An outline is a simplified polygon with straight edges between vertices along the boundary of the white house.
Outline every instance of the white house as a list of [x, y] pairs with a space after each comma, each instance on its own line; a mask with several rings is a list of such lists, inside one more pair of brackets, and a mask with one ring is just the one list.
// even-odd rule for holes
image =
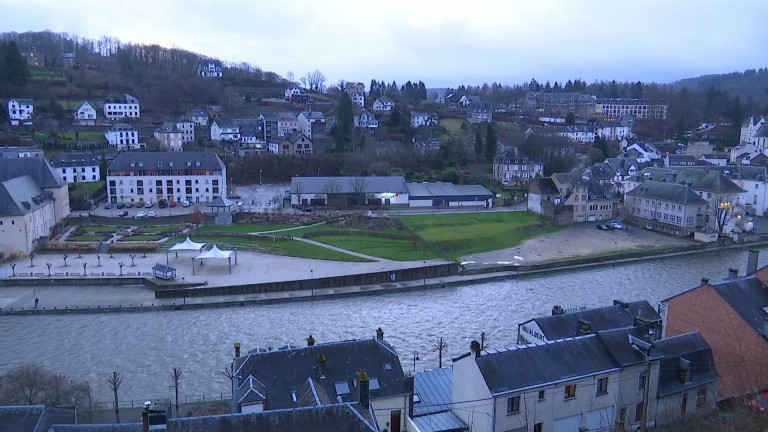
[[74, 113], [74, 124], [84, 126], [95, 126], [97, 118], [97, 111], [88, 101], [84, 101], [78, 108]]
[[139, 100], [129, 94], [116, 94], [112, 95], [104, 101], [104, 117], [113, 120], [118, 120], [126, 118], [130, 118], [135, 119], [140, 118], [140, 109]]
[[283, 137], [287, 136], [299, 130], [299, 124], [297, 116], [290, 112], [281, 112], [277, 114], [277, 128], [278, 136]]
[[306, 97], [307, 95], [306, 90], [302, 88], [295, 85], [292, 85], [285, 89], [284, 96], [285, 100], [290, 100], [296, 97]]
[[351, 99], [354, 106], [362, 108], [365, 106], [365, 98], [364, 93], [360, 92], [353, 92], [349, 94]]
[[34, 112], [34, 103], [32, 99], [10, 99], [7, 104], [8, 108], [8, 114], [12, 125], [18, 125], [20, 121], [27, 121], [32, 119]]
[[766, 117], [755, 118], [757, 117], [750, 117], [742, 124], [740, 132], [740, 138], [739, 143], [742, 144], [746, 143], [750, 143], [754, 144], [754, 138], [755, 134], [766, 122]]
[[394, 102], [391, 98], [387, 97], [380, 97], [375, 100], [371, 109], [375, 112], [391, 112], [394, 107]]
[[0, 259], [29, 255], [35, 251], [38, 246], [46, 243], [55, 225], [63, 220], [70, 212], [68, 186], [44, 158], [0, 158]]
[[435, 125], [437, 121], [435, 115], [430, 113], [418, 112], [412, 111], [410, 116], [411, 126], [415, 128], [422, 126], [426, 126]]
[[379, 124], [377, 120], [374, 115], [366, 110], [363, 109], [356, 112], [354, 116], [354, 127], [358, 128], [362, 128], [370, 130], [374, 130], [377, 129]]
[[217, 60], [205, 60], [198, 65], [198, 74], [202, 77], [223, 77], [223, 70], [222, 63]]
[[218, 197], [227, 195], [226, 166], [214, 152], [121, 152], [107, 169], [107, 190], [109, 203], [131, 202], [135, 203], [140, 202], [165, 200], [169, 202], [187, 201], [191, 203], [208, 203]]
[[313, 132], [325, 131], [326, 120], [323, 113], [320, 111], [301, 111], [297, 117], [298, 128], [301, 133], [311, 139], [313, 138]]
[[240, 127], [231, 120], [220, 120], [216, 119], [211, 125], [210, 134], [212, 141], [236, 141], [240, 140]]
[[472, 96], [464, 95], [459, 99], [459, 103], [462, 107], [466, 107], [470, 105], [471, 104], [480, 104], [481, 100], [479, 96]]
[[104, 135], [110, 145], [117, 147], [118, 152], [128, 148], [134, 148], [140, 145], [139, 138], [139, 132], [130, 125], [123, 123], [117, 123], [108, 131]]
[[61, 153], [51, 160], [51, 164], [56, 171], [63, 180], [68, 183], [85, 182], [95, 182], [101, 180], [100, 173], [100, 161], [98, 157], [86, 153], [78, 152], [71, 152], [69, 153]]
[[191, 109], [189, 112], [189, 117], [195, 126], [208, 126], [208, 116], [205, 109]]

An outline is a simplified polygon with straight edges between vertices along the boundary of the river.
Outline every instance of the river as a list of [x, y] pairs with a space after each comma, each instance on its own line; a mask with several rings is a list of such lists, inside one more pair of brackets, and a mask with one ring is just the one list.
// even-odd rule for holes
[[[374, 337], [376, 327], [383, 327], [387, 341], [398, 350], [405, 372], [413, 369], [413, 353], [418, 353], [417, 370], [436, 368], [438, 364], [436, 342], [442, 336], [447, 343], [444, 361], [468, 351], [469, 342], [485, 331], [489, 348], [511, 346], [516, 339], [517, 324], [534, 317], [548, 314], [555, 303], [564, 307], [598, 307], [612, 304], [613, 299], [632, 301], [645, 299], [655, 306], [663, 299], [699, 285], [702, 276], [716, 281], [727, 277], [728, 268], [736, 268], [744, 275], [747, 259], [747, 250], [732, 250], [689, 255], [579, 270], [554, 272], [548, 274], [466, 286], [341, 298], [201, 310], [59, 315], [0, 316], [0, 374], [25, 363], [38, 363], [47, 369], [90, 384], [98, 401], [110, 401], [111, 392], [105, 378], [114, 369], [125, 376], [119, 395], [122, 401], [166, 397], [172, 394], [170, 372], [175, 367], [184, 370], [179, 394], [192, 398], [222, 394], [228, 397], [229, 385], [223, 372], [233, 357], [233, 342], [241, 342], [244, 352], [259, 347], [306, 344], [305, 339], [311, 333], [318, 343], [340, 340]], [[759, 267], [768, 264], [768, 249], [761, 249]]]

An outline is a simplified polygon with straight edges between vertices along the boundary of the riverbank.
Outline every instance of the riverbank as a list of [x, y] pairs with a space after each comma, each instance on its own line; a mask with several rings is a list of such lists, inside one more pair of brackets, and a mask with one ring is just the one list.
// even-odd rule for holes
[[[590, 223], [572, 225], [564, 230], [526, 241], [517, 247], [464, 257], [460, 266], [440, 259], [405, 262], [369, 257], [370, 262], [344, 262], [317, 260], [238, 251], [232, 260], [193, 260], [194, 253], [86, 254], [41, 254], [0, 264], [0, 314], [101, 313], [106, 311], [125, 312], [243, 306], [247, 304], [288, 302], [352, 296], [377, 295], [393, 292], [474, 284], [602, 265], [612, 265], [677, 255], [736, 248], [750, 248], [768, 245], [768, 235], [752, 235], [744, 238], [748, 242], [734, 244], [727, 239], [707, 244], [698, 243], [689, 238], [679, 238], [633, 227], [628, 230], [599, 231]], [[165, 281], [152, 275], [152, 267], [158, 263], [171, 266], [177, 271], [175, 280]]]

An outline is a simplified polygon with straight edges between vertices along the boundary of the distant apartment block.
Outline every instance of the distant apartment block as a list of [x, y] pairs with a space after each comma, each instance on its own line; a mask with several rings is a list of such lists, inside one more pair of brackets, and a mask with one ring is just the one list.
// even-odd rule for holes
[[129, 94], [114, 94], [104, 101], [104, 117], [113, 120], [118, 120], [128, 118], [140, 118], [140, 109], [139, 100]]

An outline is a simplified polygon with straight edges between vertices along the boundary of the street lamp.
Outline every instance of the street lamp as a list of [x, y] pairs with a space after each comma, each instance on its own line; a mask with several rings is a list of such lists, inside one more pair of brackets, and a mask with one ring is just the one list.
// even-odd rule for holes
[[419, 352], [414, 351], [413, 356], [413, 373], [415, 374], [416, 361], [419, 360], [420, 360], [418, 353]]
[[263, 170], [260, 169], [259, 172], [259, 185], [262, 185], [262, 176]]
[[644, 358], [646, 367], [644, 385], [643, 402], [640, 431], [645, 432], [647, 429], [647, 418], [649, 395], [651, 372], [649, 356], [652, 344], [636, 337], [628, 335], [629, 342], [632, 348], [642, 354]]
[[310, 286], [311, 290], [311, 297], [313, 297], [314, 289], [314, 282], [313, 269], [310, 269], [311, 277], [311, 282]]
[[67, 261], [68, 255], [66, 254], [63, 255], [64, 267], [68, 266], [67, 265]]
[[100, 256], [101, 255], [97, 254], [97, 260], [99, 268], [101, 266], [100, 261]]

